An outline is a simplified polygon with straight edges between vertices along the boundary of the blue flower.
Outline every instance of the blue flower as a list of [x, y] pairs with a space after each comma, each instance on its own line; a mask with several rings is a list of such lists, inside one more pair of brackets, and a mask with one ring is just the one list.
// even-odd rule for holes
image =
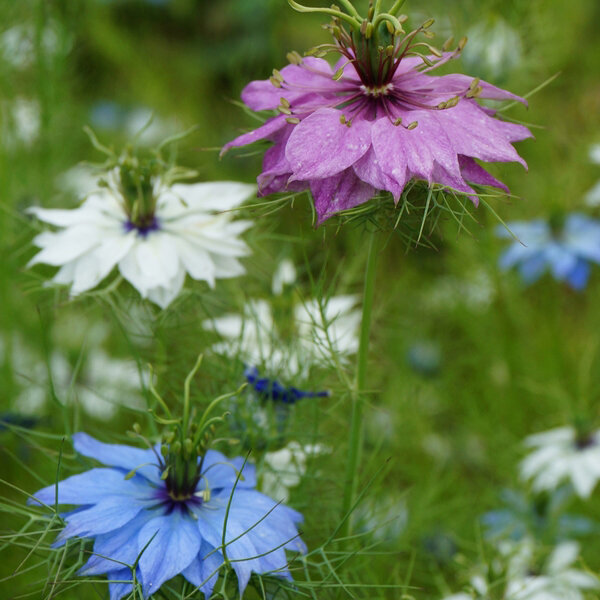
[[[125, 566], [137, 563], [136, 578], [142, 585], [144, 598], [154, 593], [168, 580], [180, 574], [203, 592], [206, 598], [210, 597], [225, 559], [223, 549], [237, 576], [241, 598], [252, 572], [291, 579], [285, 550], [306, 552], [305, 546], [299, 537], [297, 525], [303, 518], [300, 514], [256, 491], [254, 467], [240, 458], [229, 460], [217, 451], [209, 450], [199, 460], [200, 476], [193, 490], [185, 494], [174, 494], [164, 476], [159, 446], [145, 450], [129, 446], [102, 443], [83, 433], [73, 435], [74, 448], [81, 454], [98, 460], [110, 468], [94, 468], [38, 491], [31, 503], [79, 505], [77, 509], [62, 515], [67, 524], [54, 543], [58, 547], [73, 537], [94, 539], [93, 555], [80, 570], [81, 575], [108, 575], [111, 600], [119, 600], [132, 591], [132, 569]], [[243, 476], [237, 477], [243, 468]]]
[[[533, 283], [549, 270], [557, 280], [566, 281], [574, 290], [581, 290], [586, 286], [590, 272], [590, 262], [600, 263], [600, 222], [589, 218], [582, 214], [574, 213], [565, 218], [563, 226], [556, 228], [546, 221], [539, 219], [528, 222], [508, 223], [509, 230], [520, 240], [513, 242], [500, 258], [499, 264], [502, 269], [517, 267], [525, 283]], [[512, 237], [510, 232], [500, 226], [497, 231], [498, 236], [506, 239]]]
[[250, 366], [245, 369], [244, 375], [247, 381], [257, 393], [261, 399], [266, 399], [287, 404], [295, 404], [299, 399], [308, 398], [327, 397], [331, 394], [327, 391], [314, 392], [310, 391], [303, 391], [295, 387], [285, 387], [276, 380], [260, 376], [257, 367]]

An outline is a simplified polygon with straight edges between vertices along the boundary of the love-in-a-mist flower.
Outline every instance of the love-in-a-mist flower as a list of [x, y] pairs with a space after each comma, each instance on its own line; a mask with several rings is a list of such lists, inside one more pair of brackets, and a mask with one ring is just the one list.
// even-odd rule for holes
[[600, 431], [596, 431], [581, 433], [574, 427], [568, 426], [529, 436], [525, 441], [526, 446], [532, 449], [531, 453], [521, 462], [520, 471], [522, 479], [532, 481], [534, 491], [554, 490], [562, 483], [570, 481], [576, 493], [582, 498], [586, 499], [590, 497], [600, 477]]
[[[593, 574], [574, 568], [573, 564], [579, 559], [580, 545], [572, 541], [563, 541], [554, 548], [544, 561], [540, 561], [537, 553], [539, 549], [530, 538], [519, 543], [507, 542], [501, 546], [498, 558], [490, 567], [485, 567], [471, 578], [471, 592], [448, 596], [443, 600], [488, 600], [493, 597], [502, 600], [584, 600], [586, 592], [600, 588], [600, 581]], [[500, 573], [493, 572], [500, 569]]]
[[[275, 317], [273, 304], [264, 300], [250, 300], [244, 308], [243, 314], [231, 314], [205, 321], [204, 326], [215, 331], [225, 339], [211, 347], [217, 353], [239, 358], [251, 367], [257, 367], [263, 377], [280, 377], [288, 379], [305, 376], [312, 365], [330, 363], [334, 354], [341, 361], [357, 351], [360, 314], [354, 307], [357, 301], [356, 296], [342, 295], [319, 300], [315, 299], [297, 300], [294, 295], [280, 300], [290, 300], [289, 322], [283, 323]], [[273, 278], [273, 294], [281, 297], [286, 285], [290, 286], [295, 280], [295, 269], [289, 261], [284, 261], [278, 267]]]
[[[80, 575], [108, 575], [111, 600], [117, 600], [131, 594], [133, 583], [109, 583], [118, 581], [132, 582], [132, 565], [138, 560], [135, 576], [142, 585], [144, 598], [156, 592], [164, 583], [180, 573], [209, 598], [216, 582], [226, 554], [237, 576], [241, 597], [253, 572], [290, 578], [285, 550], [303, 552], [306, 548], [298, 536], [297, 524], [303, 519], [300, 514], [255, 490], [255, 468], [240, 458], [230, 460], [217, 451], [209, 450], [200, 458], [188, 459], [189, 471], [187, 478], [180, 478], [182, 469], [177, 470], [173, 463], [182, 460], [182, 449], [173, 457], [173, 449], [163, 458], [160, 445], [145, 450], [130, 446], [102, 443], [83, 433], [73, 435], [74, 448], [81, 454], [103, 463], [107, 467], [96, 467], [35, 492], [32, 501], [49, 505], [77, 505], [76, 509], [63, 515], [66, 526], [54, 544], [60, 546], [73, 537], [94, 539], [93, 553], [80, 571]], [[166, 479], [161, 477], [170, 464]]]
[[141, 435], [139, 426], [134, 426], [134, 432], [150, 446], [145, 450], [129, 446], [102, 443], [83, 433], [74, 434], [73, 441], [76, 452], [105, 464], [107, 468], [96, 468], [46, 487], [35, 494], [29, 502], [49, 505], [77, 505], [77, 509], [61, 516], [67, 524], [54, 543], [58, 547], [73, 537], [94, 539], [93, 554], [79, 572], [83, 575], [108, 575], [111, 600], [118, 600], [130, 593], [136, 581], [141, 583], [144, 597], [157, 592], [164, 583], [180, 573], [209, 599], [224, 564], [230, 565], [235, 573], [241, 598], [253, 572], [291, 579], [286, 551], [305, 552], [305, 547], [296, 528], [303, 518], [299, 513], [256, 491], [255, 468], [242, 458], [230, 459], [210, 448], [216, 426], [225, 417], [212, 417], [211, 412], [232, 394], [227, 394], [212, 401], [204, 413], [198, 414], [190, 399], [190, 384], [200, 365], [201, 356], [185, 382], [182, 416], [173, 414], [150, 381], [150, 389], [164, 411], [169, 428], [163, 435], [162, 442], [153, 446]]
[[319, 12], [332, 15], [333, 21], [329, 28], [334, 41], [315, 50], [318, 55], [332, 52], [342, 56], [333, 68], [321, 57], [288, 54], [290, 64], [267, 80], [250, 82], [242, 92], [242, 100], [254, 111], [277, 110], [280, 114], [267, 120], [264, 125], [229, 142], [223, 149], [243, 146], [263, 139], [273, 143], [264, 156], [263, 171], [258, 178], [259, 194], [311, 189], [319, 223], [338, 212], [364, 203], [382, 190], [390, 193], [397, 203], [408, 182], [418, 179], [469, 195], [477, 205], [473, 184], [507, 189], [477, 162], [524, 162], [511, 144], [532, 136], [527, 128], [498, 118], [495, 110], [479, 104], [477, 98], [525, 101], [517, 96], [478, 79], [458, 74], [433, 77], [429, 72], [458, 56], [465, 43], [462, 39], [455, 51], [438, 50], [429, 44], [431, 20], [409, 33], [402, 30], [406, 18], [396, 16], [403, 2], [395, 2], [388, 12], [378, 12], [379, 2], [363, 18], [347, 0], [341, 3], [342, 9], [308, 8], [289, 0], [292, 6], [301, 12]]
[[231, 211], [255, 192], [254, 186], [236, 182], [219, 182], [188, 184], [173, 183], [174, 170], [161, 173], [156, 168], [156, 161], [145, 163], [128, 156], [100, 179], [96, 190], [90, 193], [79, 208], [68, 210], [32, 208], [31, 212], [41, 220], [60, 228], [58, 232], [44, 232], [35, 237], [34, 244], [42, 249], [28, 265], [43, 263], [61, 267], [53, 279], [54, 283], [70, 285], [71, 295], [78, 295], [94, 288], [117, 267], [121, 275], [137, 289], [143, 296], [165, 309], [181, 291], [187, 272], [193, 279], [206, 281], [213, 288], [217, 279], [241, 276], [245, 271], [238, 259], [250, 253], [247, 245], [238, 237], [252, 224], [246, 220], [233, 221]]
[[518, 222], [508, 223], [508, 230], [502, 226], [497, 227], [497, 236], [514, 241], [504, 252], [499, 259], [499, 264], [502, 269], [517, 268], [524, 282], [530, 284], [538, 280], [545, 272], [550, 271], [555, 279], [567, 282], [574, 290], [582, 290], [587, 284], [590, 273], [590, 262], [600, 263], [600, 222], [578, 213], [574, 213], [563, 219], [547, 220], [539, 219], [528, 222]]

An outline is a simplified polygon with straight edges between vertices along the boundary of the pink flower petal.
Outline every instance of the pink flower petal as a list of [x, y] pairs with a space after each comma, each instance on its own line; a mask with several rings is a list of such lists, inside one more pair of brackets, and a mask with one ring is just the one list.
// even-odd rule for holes
[[371, 199], [378, 192], [375, 188], [360, 180], [351, 168], [330, 178], [312, 181], [310, 185], [313, 196], [318, 217], [318, 225], [337, 212], [355, 207]]
[[316, 111], [297, 125], [291, 135], [286, 148], [286, 156], [290, 163], [293, 173], [293, 179], [320, 179], [333, 176], [348, 168], [367, 152], [371, 144], [370, 123], [359, 118], [349, 126], [340, 122], [342, 111], [330, 108], [324, 108]]

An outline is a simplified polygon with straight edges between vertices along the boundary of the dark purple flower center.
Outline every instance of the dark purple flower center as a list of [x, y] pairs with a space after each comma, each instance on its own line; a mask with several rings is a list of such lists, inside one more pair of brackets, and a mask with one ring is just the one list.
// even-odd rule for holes
[[144, 219], [140, 219], [136, 222], [129, 220], [124, 223], [125, 232], [129, 232], [135, 230], [140, 236], [145, 238], [152, 232], [160, 230], [160, 223], [156, 217], [153, 215]]

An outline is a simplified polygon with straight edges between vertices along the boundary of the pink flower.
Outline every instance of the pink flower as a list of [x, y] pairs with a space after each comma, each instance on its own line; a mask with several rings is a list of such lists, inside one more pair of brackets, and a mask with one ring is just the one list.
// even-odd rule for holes
[[[511, 144], [532, 136], [526, 127], [497, 119], [495, 111], [478, 103], [476, 98], [525, 101], [517, 96], [483, 81], [459, 74], [432, 77], [429, 72], [459, 55], [463, 42], [455, 52], [439, 52], [427, 44], [415, 42], [416, 35], [422, 33], [429, 37], [430, 21], [407, 35], [380, 15], [379, 22], [363, 20], [361, 29], [347, 32], [336, 17], [330, 28], [336, 41], [328, 46], [343, 56], [333, 68], [324, 59], [311, 56], [301, 58], [296, 52], [288, 55], [291, 63], [266, 80], [250, 82], [242, 92], [242, 99], [253, 111], [278, 110], [280, 114], [268, 120], [260, 127], [229, 142], [222, 151], [266, 139], [274, 143], [265, 153], [262, 173], [258, 176], [259, 194], [310, 189], [314, 198], [319, 224], [337, 212], [365, 203], [381, 190], [390, 192], [397, 203], [407, 182], [414, 179], [444, 186], [470, 196], [476, 206], [479, 201], [471, 184], [491, 186], [508, 191], [506, 186], [490, 175], [477, 161], [525, 163]], [[428, 55], [417, 52], [418, 46], [426, 46]]]

